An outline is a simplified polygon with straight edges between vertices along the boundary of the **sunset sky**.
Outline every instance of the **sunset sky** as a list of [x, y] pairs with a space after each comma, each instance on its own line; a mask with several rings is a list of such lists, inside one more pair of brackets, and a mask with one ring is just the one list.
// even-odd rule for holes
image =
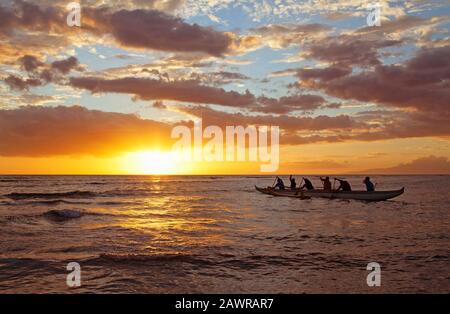
[[[274, 125], [280, 127], [280, 173], [450, 173], [450, 6], [447, 1], [403, 1], [313, 0], [305, 1], [283, 0], [171, 0], [81, 1], [81, 27], [69, 27], [66, 22], [68, 1], [3, 1], [0, 9], [0, 174], [222, 174], [259, 173], [259, 164], [246, 162], [209, 162], [185, 163], [172, 159], [170, 134], [173, 127], [179, 124], [190, 126], [195, 118], [202, 118], [204, 125], [216, 125], [223, 128], [228, 125]], [[381, 3], [381, 26], [367, 26], [368, 3]]]

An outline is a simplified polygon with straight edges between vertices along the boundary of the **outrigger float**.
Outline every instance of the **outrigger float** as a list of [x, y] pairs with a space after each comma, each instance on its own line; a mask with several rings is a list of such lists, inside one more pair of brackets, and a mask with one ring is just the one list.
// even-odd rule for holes
[[404, 193], [404, 187], [398, 190], [380, 191], [369, 192], [365, 191], [342, 191], [334, 192], [336, 191], [312, 190], [292, 190], [288, 189], [284, 190], [275, 189], [272, 187], [263, 188], [255, 185], [256, 190], [262, 193], [274, 196], [291, 197], [303, 199], [316, 198], [341, 199], [355, 200], [370, 201], [383, 201], [394, 198]]

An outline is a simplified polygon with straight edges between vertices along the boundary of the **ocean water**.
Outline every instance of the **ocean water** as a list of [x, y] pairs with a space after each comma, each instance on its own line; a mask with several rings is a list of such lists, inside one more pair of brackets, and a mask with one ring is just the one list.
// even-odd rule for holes
[[[304, 200], [267, 196], [254, 191], [254, 185], [271, 186], [274, 177], [250, 176], [0, 176], [0, 293], [121, 293], [267, 293], [402, 292], [450, 292], [450, 176], [374, 176], [378, 190], [406, 187], [405, 194], [393, 200], [373, 203], [354, 201], [317, 199]], [[81, 267], [81, 287], [69, 288], [66, 283], [68, 262], [78, 262]], [[365, 268], [372, 261], [381, 265], [381, 287], [368, 287], [366, 280], [369, 271]], [[362, 186], [362, 176], [347, 176], [355, 189]], [[317, 176], [311, 178], [318, 185]]]

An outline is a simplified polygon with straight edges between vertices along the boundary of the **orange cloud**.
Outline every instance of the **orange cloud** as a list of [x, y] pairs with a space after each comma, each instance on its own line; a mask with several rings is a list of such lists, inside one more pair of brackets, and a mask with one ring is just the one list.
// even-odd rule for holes
[[[230, 34], [217, 31], [209, 27], [186, 23], [181, 19], [153, 9], [127, 10], [123, 9], [116, 11], [110, 8], [102, 7], [83, 7], [83, 21], [81, 29], [94, 36], [99, 37], [110, 34], [115, 41], [125, 47], [129, 47], [178, 52], [199, 52], [218, 57], [222, 56], [232, 48], [233, 39]], [[32, 31], [52, 36], [39, 43], [41, 48], [50, 47], [55, 43], [55, 39], [60, 39], [59, 44], [69, 45], [71, 41], [67, 37], [73, 41], [78, 41], [78, 30], [67, 26], [66, 19], [67, 12], [60, 6], [53, 7], [14, 0], [11, 6], [0, 6], [0, 38], [11, 40], [16, 39], [17, 32], [25, 32]], [[9, 49], [2, 49], [9, 59], [12, 53], [20, 51], [9, 44]], [[21, 46], [27, 46], [27, 41], [23, 40], [15, 43]]]
[[309, 71], [301, 70], [297, 73], [302, 80], [299, 84], [306, 87], [322, 90], [330, 95], [344, 99], [353, 99], [365, 102], [373, 102], [382, 105], [404, 108], [408, 107], [427, 112], [433, 112], [449, 113], [448, 100], [450, 96], [450, 88], [447, 81], [450, 77], [450, 46], [439, 48], [423, 49], [412, 59], [402, 65], [380, 65], [371, 70], [351, 75], [343, 72], [330, 78], [327, 72], [333, 73], [333, 69]]
[[72, 77], [69, 82], [73, 87], [86, 89], [94, 93], [106, 92], [134, 94], [141, 99], [148, 100], [170, 100], [208, 104], [215, 104], [227, 106], [232, 106], [245, 107], [250, 105], [255, 102], [255, 97], [249, 92], [243, 94], [233, 91], [225, 91], [224, 89], [202, 85], [196, 80], [191, 80], [167, 81], [144, 78], [139, 78], [129, 77], [111, 80], [93, 77]]
[[285, 48], [293, 44], [297, 45], [304, 42], [309, 42], [325, 36], [325, 34], [331, 31], [331, 27], [327, 25], [314, 23], [312, 24], [301, 24], [297, 25], [281, 24], [272, 24], [259, 27], [251, 30], [251, 32], [261, 37], [258, 41], [262, 44], [266, 44], [271, 47], [276, 48]]
[[66, 26], [66, 18], [64, 13], [53, 7], [45, 7], [22, 1], [14, 1], [12, 7], [0, 6], [0, 36], [12, 36], [14, 31], [18, 29], [22, 29], [48, 32], [52, 30], [56, 30]]
[[164, 148], [169, 147], [170, 125], [150, 120], [141, 119], [134, 115], [91, 110], [78, 106], [66, 107], [62, 106], [54, 107], [46, 107], [27, 106], [14, 109], [0, 111], [0, 132], [2, 136], [0, 143], [0, 156], [40, 156], [63, 155], [112, 155], [128, 151], [153, 148]]
[[[107, 92], [132, 94], [140, 99], [149, 100], [172, 100], [186, 102], [205, 104], [214, 104], [233, 107], [250, 110], [255, 112], [283, 114], [295, 111], [313, 111], [319, 108], [329, 106], [323, 97], [317, 95], [303, 94], [296, 94], [288, 96], [284, 96], [278, 99], [263, 96], [257, 97], [248, 91], [244, 94], [233, 91], [227, 91], [218, 87], [203, 85], [207, 81], [210, 83], [219, 84], [233, 80], [246, 79], [247, 77], [236, 73], [223, 71], [204, 74], [192, 75], [192, 79], [168, 81], [168, 77], [156, 79], [128, 77], [113, 79], [107, 79], [95, 77], [74, 77], [70, 78], [70, 83], [72, 87], [85, 89], [95, 93]], [[154, 70], [158, 76], [162, 75], [156, 70]]]
[[87, 8], [84, 11], [93, 22], [92, 31], [99, 34], [111, 34], [122, 46], [141, 48], [147, 48], [156, 50], [180, 52], [203, 52], [215, 56], [222, 56], [230, 47], [232, 43], [231, 37], [225, 33], [219, 32], [207, 27], [203, 27], [196, 24], [191, 25], [178, 18], [156, 10], [121, 10], [114, 12], [107, 9]]
[[360, 38], [355, 38], [352, 36], [341, 36], [336, 39], [334, 38], [328, 38], [325, 40], [320, 41], [308, 47], [308, 50], [302, 56], [306, 58], [315, 59], [335, 64], [346, 65], [352, 65], [371, 66], [380, 64], [378, 56], [378, 49], [390, 47], [401, 44], [399, 40], [380, 39], [376, 40], [370, 39], [365, 40]]
[[46, 84], [57, 80], [59, 81], [63, 79], [62, 75], [68, 74], [70, 71], [75, 70], [82, 71], [83, 69], [79, 64], [78, 59], [72, 56], [66, 59], [55, 61], [49, 64], [46, 64], [40, 61], [37, 57], [29, 55], [25, 55], [18, 60], [21, 66], [28, 74], [29, 78], [25, 79], [15, 75], [9, 75], [4, 81], [11, 89], [22, 90], [27, 90], [31, 87], [34, 87]]
[[284, 96], [277, 99], [261, 96], [263, 97], [258, 97], [258, 105], [253, 108], [254, 111], [269, 113], [285, 114], [296, 110], [303, 111], [313, 111], [323, 106], [326, 102], [324, 98], [320, 96], [316, 95], [302, 94], [294, 94], [296, 95]]
[[178, 107], [177, 110], [200, 118], [201, 116], [204, 125], [216, 125], [223, 128], [229, 125], [240, 125], [244, 126], [253, 125], [279, 126], [282, 132], [280, 139], [280, 144], [292, 144], [290, 145], [318, 142], [337, 142], [351, 139], [358, 134], [352, 134], [352, 130], [358, 131], [365, 130], [369, 127], [363, 123], [357, 121], [347, 115], [341, 115], [333, 117], [322, 115], [315, 117], [297, 117], [285, 115], [278, 116], [274, 115], [247, 115], [240, 113], [231, 113], [214, 110], [210, 108], [201, 106], [195, 106], [191, 107], [186, 106], [182, 107]]

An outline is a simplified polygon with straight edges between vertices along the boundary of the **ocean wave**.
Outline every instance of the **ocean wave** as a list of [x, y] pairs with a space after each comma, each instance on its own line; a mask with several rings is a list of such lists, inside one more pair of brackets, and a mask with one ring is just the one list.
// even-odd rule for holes
[[32, 201], [25, 203], [28, 204], [34, 205], [32, 204], [41, 205], [57, 205], [61, 204], [80, 205], [86, 205], [90, 204], [89, 202], [85, 202], [69, 201], [61, 199], [57, 199], [53, 200], [46, 200]]
[[3, 196], [14, 200], [35, 199], [49, 199], [72, 198], [94, 198], [97, 194], [93, 192], [87, 191], [71, 191], [69, 192], [44, 193], [12, 193], [6, 194]]
[[188, 263], [207, 266], [213, 264], [211, 261], [201, 258], [195, 255], [184, 254], [180, 253], [169, 253], [147, 254], [131, 254], [103, 253], [105, 254], [100, 254], [98, 258], [91, 260], [93, 262], [98, 262], [102, 263], [106, 261], [116, 263], [124, 263], [128, 265], [135, 263], [137, 264], [148, 263], [165, 263], [175, 262]]
[[155, 195], [161, 196], [162, 195], [171, 195], [176, 194], [175, 191], [170, 192], [166, 190], [154, 189], [139, 189], [118, 189], [107, 191], [100, 192], [86, 191], [55, 192], [53, 193], [38, 193], [34, 192], [30, 193], [20, 193], [16, 192], [2, 195], [4, 196], [2, 197], [18, 201], [22, 200], [37, 199], [54, 200], [56, 203], [58, 200], [71, 199], [87, 199], [99, 197], [115, 197], [142, 196], [140, 197]]
[[10, 178], [6, 178], [2, 177], [4, 178], [0, 178], [0, 182], [9, 183], [26, 182], [35, 182], [40, 180], [28, 177], [18, 177], [20, 178], [14, 177]]
[[98, 196], [111, 197], [122, 196], [120, 197], [137, 196], [146, 196], [159, 195], [157, 196], [166, 195], [174, 195], [177, 193], [174, 191], [169, 191], [166, 189], [159, 189], [141, 188], [138, 188], [134, 189], [117, 189], [103, 192], [98, 194]]
[[97, 202], [94, 204], [105, 206], [110, 206], [125, 205], [129, 206], [130, 205], [136, 205], [140, 203], [136, 201], [135, 202], [119, 201], [105, 201], [103, 202]]
[[239, 256], [230, 255], [219, 258], [215, 257], [208, 257], [200, 255], [196, 255], [179, 253], [138, 254], [127, 254], [105, 253], [93, 259], [89, 262], [102, 264], [105, 263], [113, 263], [131, 265], [153, 264], [156, 265], [162, 264], [167, 265], [173, 263], [185, 263], [193, 265], [197, 267], [212, 267], [221, 266], [236, 269], [252, 269], [272, 265], [293, 265], [299, 260], [296, 258], [291, 258], [283, 256], [267, 256], [261, 255]]
[[34, 222], [37, 217], [36, 215], [30, 214], [26, 214], [22, 215], [9, 215], [1, 217], [0, 220], [0, 221], [4, 222], [3, 221], [11, 223], [21, 223], [30, 224]]
[[52, 206], [57, 206], [62, 204], [67, 205], [88, 205], [92, 203], [86, 202], [69, 201], [61, 199], [50, 200], [46, 200], [40, 199], [42, 200], [25, 200], [25, 202], [4, 201], [0, 201], [0, 205], [4, 205], [17, 207], [20, 206], [29, 205], [34, 206], [32, 205]]
[[41, 216], [48, 218], [54, 218], [58, 219], [59, 218], [65, 220], [65, 219], [69, 219], [80, 218], [84, 216], [115, 216], [114, 214], [98, 212], [82, 210], [70, 209], [63, 209], [59, 210], [50, 210], [40, 215]]
[[71, 219], [80, 218], [86, 214], [85, 212], [77, 210], [63, 209], [65, 210], [51, 210], [43, 214], [44, 217], [51, 219], [62, 220], [66, 220]]
[[113, 214], [81, 210], [73, 209], [61, 209], [59, 210], [49, 210], [43, 213], [33, 214], [28, 214], [10, 215], [1, 217], [0, 221], [4, 221], [13, 223], [34, 224], [38, 222], [38, 220], [44, 218], [50, 220], [58, 221], [62, 221], [80, 218], [84, 216], [110, 216]]

